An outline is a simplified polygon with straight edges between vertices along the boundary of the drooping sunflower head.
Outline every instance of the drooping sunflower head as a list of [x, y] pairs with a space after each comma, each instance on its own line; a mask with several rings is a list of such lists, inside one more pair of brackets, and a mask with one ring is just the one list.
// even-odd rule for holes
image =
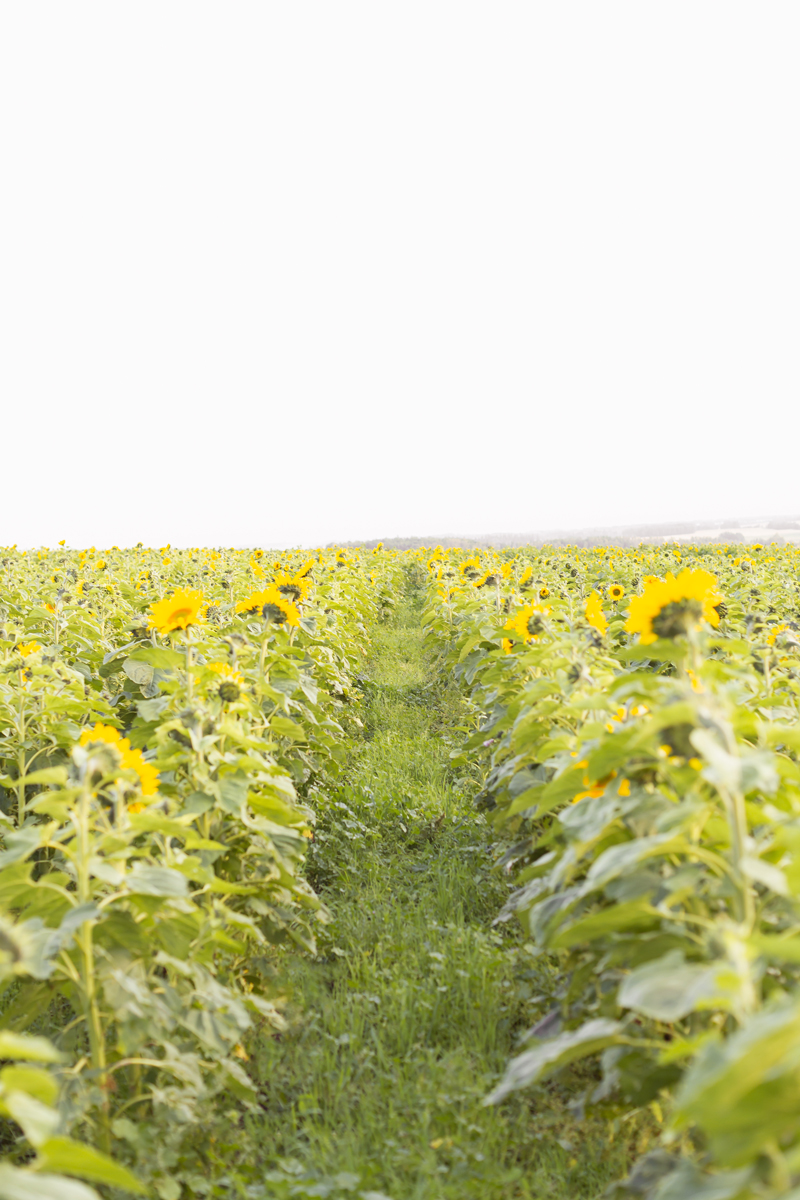
[[252, 615], [259, 612], [265, 602], [265, 591], [256, 591], [241, 601], [237, 603], [235, 610], [237, 614]]
[[119, 758], [118, 765], [121, 770], [130, 770], [137, 776], [140, 790], [143, 796], [154, 795], [157, 791], [159, 780], [159, 773], [151, 764], [144, 760], [141, 750], [131, 748], [129, 739], [122, 737], [118, 730], [113, 727], [97, 722], [93, 729], [86, 728], [82, 732], [79, 743], [82, 747], [96, 745], [111, 746]]
[[587, 601], [585, 609], [585, 616], [587, 621], [596, 631], [602, 635], [606, 634], [607, 628], [607, 622], [602, 607], [601, 597], [597, 591], [593, 591]]
[[609, 598], [613, 601], [618, 601], [625, 595], [625, 588], [620, 584], [616, 583], [609, 586], [608, 591]]
[[544, 619], [549, 615], [550, 609], [541, 605], [527, 604], [505, 623], [505, 628], [513, 631], [526, 643], [539, 638], [546, 628]]
[[533, 571], [532, 565], [528, 565], [521, 574], [519, 582], [520, 588], [524, 589], [528, 584], [531, 578]]
[[686, 568], [676, 577], [669, 572], [663, 580], [649, 577], [643, 595], [632, 597], [625, 628], [628, 632], [639, 633], [641, 644], [650, 644], [659, 638], [674, 639], [698, 628], [703, 620], [714, 627], [719, 625], [720, 615], [716, 607], [722, 601], [716, 577], [704, 569], [691, 570]]
[[207, 669], [219, 677], [220, 682], [217, 688], [217, 693], [222, 700], [227, 703], [232, 703], [239, 699], [245, 681], [241, 674], [225, 662], [213, 662], [206, 665]]
[[205, 605], [202, 592], [194, 590], [177, 589], [173, 594], [151, 605], [150, 627], [167, 634], [176, 630], [186, 630], [189, 626], [201, 623], [204, 618], [202, 611]]
[[266, 623], [279, 625], [286, 624], [296, 627], [300, 625], [300, 614], [296, 606], [290, 598], [283, 595], [274, 584], [264, 590], [254, 593], [236, 605], [236, 612], [246, 614], [259, 614]]
[[293, 575], [283, 572], [275, 576], [273, 584], [281, 594], [295, 604], [305, 601], [311, 589], [311, 582], [307, 577], [299, 575]]
[[498, 581], [498, 576], [489, 570], [473, 581], [473, 585], [476, 589], [495, 585]]

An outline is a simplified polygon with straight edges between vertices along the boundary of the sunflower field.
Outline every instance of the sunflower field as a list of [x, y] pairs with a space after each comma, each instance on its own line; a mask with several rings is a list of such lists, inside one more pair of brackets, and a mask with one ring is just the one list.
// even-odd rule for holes
[[[601, 1190], [611, 1198], [750, 1200], [800, 1195], [800, 551], [793, 546], [642, 545], [639, 549], [548, 547], [480, 552], [329, 549], [314, 551], [127, 549], [0, 551], [0, 996], [0, 1200], [89, 1200], [115, 1195], [366, 1198], [443, 1197], [534, 1196], [513, 1143], [566, 1079], [573, 1118], [641, 1132], [623, 1178], [606, 1175]], [[405, 1044], [424, 1054], [424, 1037], [442, 1036], [448, 1052], [431, 1059], [445, 1072], [459, 1035], [454, 997], [466, 1023], [498, 996], [480, 1112], [515, 1111], [493, 1175], [476, 1115], [442, 1087], [418, 1105], [446, 1113], [419, 1142], [417, 1175], [380, 1175], [381, 1156], [410, 1162], [408, 1123], [368, 1150], [368, 1191], [351, 1169], [315, 1176], [287, 1157], [257, 1182], [213, 1182], [209, 1154], [220, 1114], [242, 1132], [242, 1114], [282, 1114], [301, 1148], [324, 1118], [302, 1049], [309, 1047], [318, 1011], [292, 1043], [280, 983], [286, 962], [320, 963], [322, 990], [358, 1014], [358, 1031], [319, 1034], [320, 1092], [351, 1070], [364, 1097], [383, 1079], [394, 1114], [399, 1057], [381, 1048], [378, 1009], [393, 988], [400, 998]], [[395, 977], [387, 940], [376, 935], [374, 972], [365, 948], [320, 950], [338, 890], [357, 897], [370, 860], [377, 880], [408, 876], [384, 915], [400, 954], [397, 905], [420, 924], [425, 963], [419, 983]], [[435, 740], [449, 764], [426, 794], [467, 796], [472, 816], [418, 810], [408, 795], [424, 776], [423, 746], [402, 776], [364, 751], [410, 754], [393, 722]], [[486, 889], [476, 913], [496, 903], [485, 931], [429, 920], [419, 906], [424, 874], [433, 872], [429, 895], [447, 911], [449, 889]], [[369, 676], [379, 632], [403, 603], [406, 623], [395, 627], [399, 683], [383, 686]], [[283, 1038], [299, 1047], [297, 1084], [257, 1083], [252, 1056], [267, 1045], [276, 1072]], [[408, 674], [409, 621], [415, 621], [431, 681]], [[513, 1009], [504, 960], [537, 981]], [[593, 1195], [576, 1158], [558, 1195]], [[494, 860], [491, 887], [481, 867], [456, 872], [447, 854]], [[357, 1045], [370, 1020], [372, 1050]]]
[[153, 1187], [167, 1200], [182, 1193], [176, 1180], [216, 1099], [251, 1104], [254, 1092], [241, 1041], [250, 1029], [283, 1027], [271, 984], [275, 955], [311, 951], [326, 911], [300, 870], [313, 829], [315, 788], [338, 777], [346, 761], [347, 738], [358, 726], [354, 682], [366, 656], [367, 630], [390, 604], [395, 564], [390, 556], [323, 552], [266, 559], [262, 551], [175, 550], [3, 552], [0, 600], [0, 831], [0, 984], [2, 996], [0, 1111], [14, 1130], [0, 1169], [0, 1195], [35, 1200], [90, 1200], [97, 1184], [143, 1193]]
[[651, 1114], [661, 1137], [607, 1195], [664, 1199], [800, 1196], [800, 725], [797, 718], [800, 693], [800, 552], [793, 547], [673, 545], [634, 550], [565, 548], [475, 555], [437, 550], [419, 565], [428, 578], [425, 621], [430, 641], [472, 700], [475, 729], [453, 758], [480, 768], [482, 807], [503, 841], [501, 864], [515, 887], [498, 921], [521, 921], [532, 956], [546, 956], [554, 971], [553, 986], [487, 1102], [496, 1105], [518, 1089], [538, 1088], [582, 1059], [593, 1063], [577, 1103], [580, 1111]]

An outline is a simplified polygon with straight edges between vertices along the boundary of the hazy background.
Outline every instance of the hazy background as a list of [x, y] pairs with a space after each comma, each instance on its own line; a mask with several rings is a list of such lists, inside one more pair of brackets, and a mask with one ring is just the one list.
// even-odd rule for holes
[[796, 512], [800, 302], [800, 74], [797, 69], [800, 8], [795, 1], [524, 2], [204, 3], [163, 0], [125, 4], [60, 2], [4, 5], [0, 11], [0, 253], [1, 543], [309, 544], [398, 534], [530, 530]]

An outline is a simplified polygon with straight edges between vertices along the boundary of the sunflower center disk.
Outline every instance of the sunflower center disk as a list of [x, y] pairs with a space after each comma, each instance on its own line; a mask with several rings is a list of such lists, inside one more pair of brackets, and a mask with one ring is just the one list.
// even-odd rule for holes
[[686, 634], [688, 630], [698, 624], [702, 617], [703, 611], [702, 604], [696, 599], [688, 598], [667, 603], [651, 621], [653, 631], [658, 637], [672, 639]]

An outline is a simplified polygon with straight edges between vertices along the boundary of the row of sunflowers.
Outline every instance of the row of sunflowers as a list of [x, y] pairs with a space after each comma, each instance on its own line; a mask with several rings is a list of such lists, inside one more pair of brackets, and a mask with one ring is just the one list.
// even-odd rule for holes
[[332, 551], [274, 556], [258, 550], [66, 550], [0, 552], [0, 989], [3, 995], [0, 1035], [0, 1112], [17, 1130], [0, 1165], [0, 1195], [39, 1200], [97, 1200], [95, 1182], [174, 1200], [199, 1162], [195, 1144], [216, 1103], [255, 1102], [243, 1040], [255, 1024], [280, 1030], [283, 1019], [272, 990], [276, 957], [295, 947], [310, 950], [325, 911], [300, 871], [313, 827], [314, 794], [334, 781], [345, 764], [349, 738], [358, 728], [358, 682], [373, 625], [390, 606], [399, 566], [392, 555]]
[[418, 559], [427, 582], [426, 624], [431, 642], [462, 683], [474, 705], [475, 729], [456, 756], [480, 769], [483, 786], [479, 803], [502, 836], [502, 865], [516, 886], [499, 920], [521, 920], [534, 955], [547, 955], [554, 972], [554, 987], [488, 1103], [571, 1070], [579, 1059], [595, 1062], [574, 1102], [617, 1119], [639, 1113], [661, 1130], [657, 1141], [612, 1194], [664, 1200], [800, 1197], [800, 724], [800, 552], [792, 546], [665, 546], [634, 550], [546, 548], [472, 555], [439, 550]]

